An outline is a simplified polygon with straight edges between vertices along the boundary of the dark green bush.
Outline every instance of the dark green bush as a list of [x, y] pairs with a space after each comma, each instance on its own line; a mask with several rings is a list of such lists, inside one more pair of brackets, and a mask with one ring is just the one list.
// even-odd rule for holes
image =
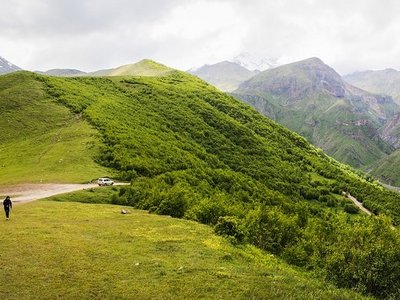
[[244, 241], [245, 235], [243, 232], [238, 218], [234, 216], [225, 216], [223, 217], [219, 217], [217, 224], [215, 226], [215, 232], [220, 235], [223, 236], [230, 238], [229, 237], [233, 238], [236, 242], [240, 243]]
[[344, 208], [344, 211], [351, 214], [356, 214], [360, 211], [359, 210], [355, 205], [351, 204], [346, 204]]

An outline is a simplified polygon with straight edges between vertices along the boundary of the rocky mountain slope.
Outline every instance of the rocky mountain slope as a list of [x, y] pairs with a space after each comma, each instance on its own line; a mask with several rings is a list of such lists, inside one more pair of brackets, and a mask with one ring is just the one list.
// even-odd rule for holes
[[17, 71], [22, 69], [21, 68], [11, 63], [4, 58], [2, 57], [0, 57], [0, 74], [4, 74], [13, 72]]
[[325, 64], [319, 58], [311, 58], [306, 60], [278, 67], [274, 69], [264, 71], [243, 83], [239, 87], [233, 94], [254, 107], [262, 113], [304, 136], [311, 142], [339, 160], [356, 167], [366, 167], [389, 154], [394, 150], [393, 145], [383, 138], [379, 130], [400, 111], [399, 106], [388, 96], [370, 94], [345, 82], [337, 72]]

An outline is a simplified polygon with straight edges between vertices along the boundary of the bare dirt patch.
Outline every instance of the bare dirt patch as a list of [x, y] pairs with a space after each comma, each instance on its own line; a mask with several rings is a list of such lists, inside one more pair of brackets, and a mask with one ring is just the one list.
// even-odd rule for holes
[[[70, 192], [98, 187], [98, 184], [22, 184], [6, 187], [0, 187], [0, 196], [4, 198], [6, 195], [10, 196], [13, 203], [20, 203], [27, 202], [49, 197], [54, 195], [66, 193]], [[125, 185], [125, 183], [117, 183], [114, 185]]]

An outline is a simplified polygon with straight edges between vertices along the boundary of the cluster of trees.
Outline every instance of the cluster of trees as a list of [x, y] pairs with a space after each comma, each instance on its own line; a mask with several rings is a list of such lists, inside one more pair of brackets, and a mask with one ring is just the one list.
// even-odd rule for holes
[[[183, 73], [175, 72], [163, 77], [107, 78], [61, 78], [41, 77], [51, 97], [81, 114], [102, 133], [104, 145], [98, 156], [98, 162], [120, 171], [121, 179], [132, 180], [132, 186], [123, 189], [112, 198], [113, 203], [127, 205], [162, 214], [192, 219], [215, 227], [217, 232], [238, 243], [248, 242], [282, 257], [294, 264], [319, 272], [340, 286], [353, 287], [365, 293], [385, 297], [400, 297], [399, 234], [390, 226], [400, 221], [400, 210], [396, 206], [400, 198], [398, 194], [384, 190], [369, 177], [337, 162], [306, 142], [303, 138], [259, 114], [249, 107], [207, 85], [203, 81]], [[392, 219], [382, 216], [369, 218], [356, 214], [357, 210], [342, 196], [342, 192], [350, 192], [376, 213], [389, 215]]]

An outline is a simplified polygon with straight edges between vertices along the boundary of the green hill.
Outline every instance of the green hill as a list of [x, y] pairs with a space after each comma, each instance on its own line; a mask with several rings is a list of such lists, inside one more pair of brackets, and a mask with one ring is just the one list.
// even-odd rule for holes
[[92, 76], [151, 76], [159, 76], [166, 75], [174, 71], [173, 69], [148, 59], [144, 59], [134, 64], [130, 64], [121, 66], [113, 69], [101, 70], [91, 73], [86, 74]]
[[[313, 270], [320, 278], [329, 280], [341, 287], [353, 288], [366, 294], [372, 294], [381, 298], [398, 297], [400, 288], [400, 240], [397, 229], [393, 230], [391, 225], [400, 222], [399, 194], [385, 190], [369, 177], [339, 163], [308, 143], [301, 137], [261, 115], [247, 105], [219, 91], [197, 78], [182, 72], [174, 71], [166, 75], [153, 77], [95, 77], [59, 78], [27, 73], [18, 73], [0, 77], [9, 101], [1, 102], [2, 107], [14, 108], [14, 117], [19, 117], [19, 109], [26, 106], [29, 111], [36, 111], [30, 105], [38, 105], [37, 113], [24, 118], [26, 125], [19, 129], [3, 124], [9, 139], [0, 140], [0, 147], [13, 149], [13, 136], [30, 125], [21, 141], [29, 140], [39, 148], [50, 143], [39, 138], [53, 131], [68, 128], [64, 122], [55, 122], [54, 111], [60, 110], [61, 121], [73, 115], [85, 129], [78, 130], [69, 136], [71, 144], [82, 146], [83, 150], [76, 151], [68, 145], [58, 144], [73, 157], [67, 165], [82, 177], [92, 179], [97, 172], [112, 169], [119, 178], [133, 181], [131, 186], [116, 191], [109, 201], [114, 204], [128, 205], [158, 213], [195, 220], [213, 226], [217, 232], [235, 243], [256, 246], [306, 270]], [[378, 216], [367, 217], [358, 212], [342, 194], [347, 191], [360, 200]], [[26, 146], [21, 145], [14, 154], [9, 150], [8, 160], [14, 159], [22, 168], [30, 156], [24, 156]], [[20, 180], [10, 168], [3, 184]], [[82, 142], [80, 132], [88, 132], [94, 148]], [[48, 165], [60, 163], [59, 156], [51, 155], [48, 161]], [[55, 145], [64, 140], [50, 139]], [[29, 86], [38, 94], [33, 98]], [[39, 178], [35, 172], [31, 172], [31, 178]], [[46, 174], [58, 174], [50, 169]]]
[[383, 127], [384, 123], [400, 110], [390, 97], [373, 95], [347, 84], [334, 70], [317, 58], [311, 58], [302, 61], [282, 66], [262, 72], [240, 85], [239, 89], [234, 91], [234, 95], [253, 106], [259, 111], [300, 134], [338, 160], [358, 168], [365, 168], [394, 151], [393, 146], [382, 137], [379, 130]]

